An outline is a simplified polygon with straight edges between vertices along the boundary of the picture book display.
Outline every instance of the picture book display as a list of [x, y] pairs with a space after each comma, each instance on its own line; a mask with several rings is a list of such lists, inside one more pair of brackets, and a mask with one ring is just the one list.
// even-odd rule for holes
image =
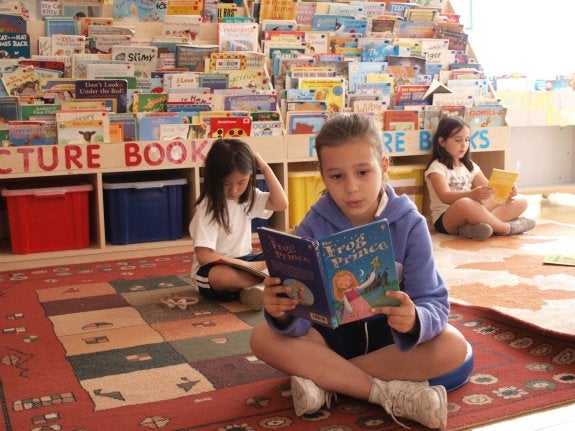
[[493, 203], [502, 204], [506, 202], [513, 187], [516, 182], [519, 172], [503, 170], [494, 168], [489, 179], [488, 185], [493, 189], [494, 193], [492, 199]]
[[270, 276], [280, 278], [283, 285], [291, 287], [290, 297], [298, 299], [299, 305], [288, 313], [325, 326], [334, 327], [371, 316], [371, 309], [375, 307], [399, 305], [396, 300], [385, 296], [387, 290], [399, 290], [393, 250], [388, 221], [385, 219], [339, 232], [318, 240], [302, 238], [286, 233], [267, 228], [259, 228], [258, 233]]

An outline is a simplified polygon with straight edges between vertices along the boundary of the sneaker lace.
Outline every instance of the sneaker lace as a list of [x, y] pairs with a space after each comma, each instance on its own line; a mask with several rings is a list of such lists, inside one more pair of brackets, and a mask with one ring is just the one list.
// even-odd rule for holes
[[394, 399], [388, 398], [384, 403], [384, 407], [387, 412], [391, 416], [395, 423], [406, 429], [412, 429], [397, 419], [396, 415], [409, 417], [415, 412], [416, 408], [414, 400], [406, 395], [405, 393], [401, 393]]
[[337, 394], [337, 393], [331, 391], [325, 390], [324, 391], [324, 399], [326, 407], [329, 409], [331, 405], [332, 401], [337, 402], [338, 399]]

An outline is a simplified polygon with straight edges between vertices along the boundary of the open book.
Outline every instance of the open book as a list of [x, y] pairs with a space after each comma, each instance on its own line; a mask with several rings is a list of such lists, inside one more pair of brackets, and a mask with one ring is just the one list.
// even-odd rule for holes
[[361, 226], [342, 231], [319, 240], [304, 238], [267, 228], [259, 228], [258, 233], [270, 276], [280, 278], [283, 284], [293, 289], [288, 296], [299, 299], [299, 305], [288, 313], [329, 327], [333, 327], [370, 316], [372, 307], [400, 305], [397, 300], [384, 296], [387, 290], [399, 290], [399, 286], [388, 223], [385, 219]]
[[497, 204], [504, 204], [508, 198], [513, 186], [516, 182], [519, 172], [513, 171], [508, 171], [494, 168], [490, 177], [488, 185], [493, 189], [494, 193], [491, 201]]
[[268, 276], [267, 270], [259, 270], [249, 266], [246, 264], [238, 263], [227, 259], [224, 257], [212, 263], [222, 265], [227, 265], [239, 270], [247, 272], [258, 277], [263, 281]]

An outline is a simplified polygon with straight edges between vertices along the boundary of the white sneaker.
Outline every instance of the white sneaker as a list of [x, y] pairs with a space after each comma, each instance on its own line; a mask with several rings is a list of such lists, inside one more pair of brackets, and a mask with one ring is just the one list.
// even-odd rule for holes
[[329, 408], [331, 403], [331, 399], [334, 397], [334, 393], [323, 389], [319, 387], [311, 380], [297, 376], [291, 376], [291, 391], [295, 412], [297, 417], [307, 414], [313, 414], [322, 408], [324, 404]]
[[492, 236], [493, 230], [491, 226], [485, 223], [478, 223], [476, 224], [467, 224], [463, 225], [458, 228], [458, 234], [463, 237], [472, 239], [478, 241], [484, 240]]
[[384, 409], [393, 419], [398, 424], [406, 428], [409, 428], [397, 420], [396, 416], [403, 417], [419, 422], [429, 428], [434, 429], [446, 430], [447, 418], [447, 394], [444, 386], [431, 386], [426, 382], [415, 382], [394, 380], [387, 382], [376, 379], [374, 379], [373, 384], [376, 388], [375, 398], [378, 398], [379, 403]]
[[264, 285], [258, 284], [242, 289], [239, 295], [240, 302], [252, 310], [257, 311], [262, 310], [264, 306], [263, 301], [263, 293]]

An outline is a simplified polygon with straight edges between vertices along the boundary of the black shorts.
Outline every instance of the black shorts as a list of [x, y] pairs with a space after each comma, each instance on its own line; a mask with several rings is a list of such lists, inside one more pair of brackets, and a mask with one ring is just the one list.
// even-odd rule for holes
[[444, 213], [442, 213], [439, 218], [435, 221], [434, 226], [435, 229], [438, 233], [449, 234], [445, 228], [443, 224], [443, 217]]
[[[221, 302], [228, 302], [236, 300], [239, 298], [239, 292], [225, 291], [215, 291], [210, 287], [203, 287], [198, 287], [199, 293], [205, 298]], [[203, 265], [199, 267], [195, 277], [203, 279], [205, 284], [205, 280], [208, 280], [208, 276], [211, 268], [217, 265], [217, 263], [208, 263], [210, 264]], [[265, 260], [263, 253], [257, 253], [239, 257], [238, 259], [246, 261], [261, 261]]]
[[314, 325], [314, 327], [322, 336], [330, 348], [341, 356], [348, 360], [355, 357], [374, 351], [394, 343], [390, 328], [387, 322], [387, 317], [383, 317], [371, 320], [363, 320], [344, 324], [335, 329], [330, 328], [320, 325]]

